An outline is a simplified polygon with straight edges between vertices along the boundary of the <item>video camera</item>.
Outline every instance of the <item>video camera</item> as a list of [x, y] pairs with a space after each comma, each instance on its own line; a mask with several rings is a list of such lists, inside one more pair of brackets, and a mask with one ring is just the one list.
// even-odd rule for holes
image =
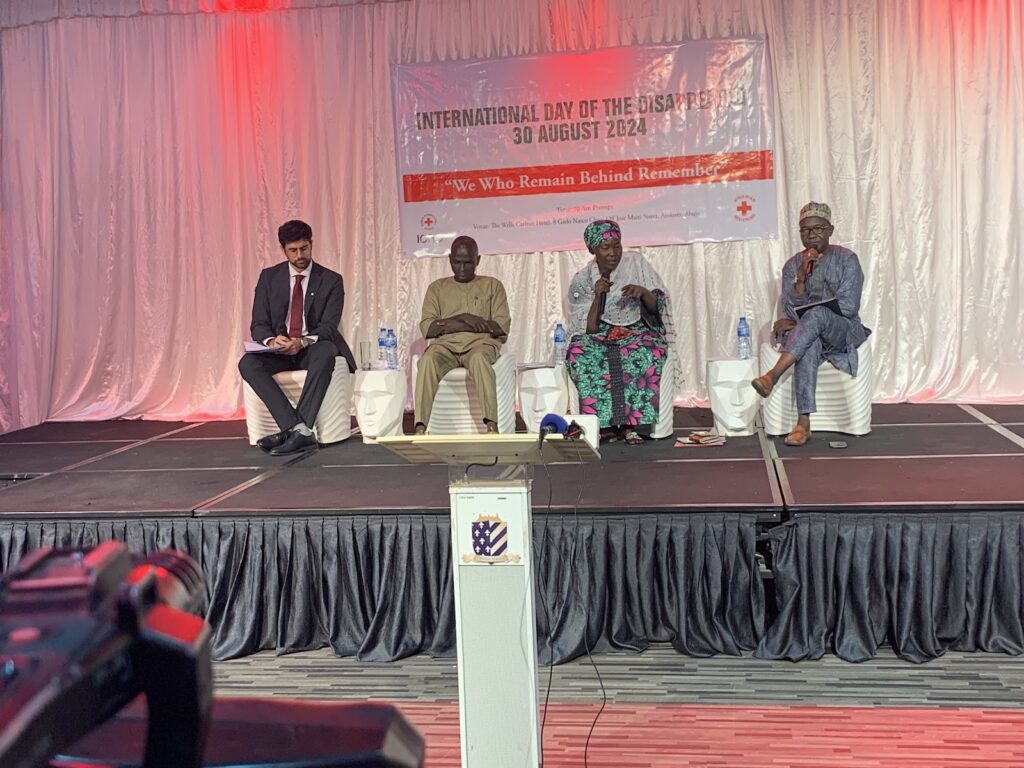
[[[204, 608], [205, 592], [199, 566], [184, 553], [166, 549], [143, 559], [133, 558], [122, 543], [108, 542], [89, 550], [42, 549], [26, 557], [0, 581], [0, 767], [17, 768], [130, 766], [141, 764], [145, 768], [199, 768], [206, 765], [273, 765], [277, 759], [291, 767], [377, 766], [391, 768], [415, 768], [423, 764], [423, 739], [393, 707], [382, 705], [311, 705], [277, 700], [213, 699], [209, 626], [195, 613]], [[148, 719], [141, 706], [140, 693], [148, 706]]]

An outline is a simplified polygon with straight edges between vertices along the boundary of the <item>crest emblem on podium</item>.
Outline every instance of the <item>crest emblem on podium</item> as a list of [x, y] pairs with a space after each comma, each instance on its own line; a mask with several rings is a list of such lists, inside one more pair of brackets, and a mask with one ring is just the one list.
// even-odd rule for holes
[[490, 564], [515, 564], [520, 562], [521, 555], [508, 553], [509, 540], [507, 523], [497, 515], [480, 515], [471, 525], [473, 555], [463, 555], [461, 560], [465, 563]]

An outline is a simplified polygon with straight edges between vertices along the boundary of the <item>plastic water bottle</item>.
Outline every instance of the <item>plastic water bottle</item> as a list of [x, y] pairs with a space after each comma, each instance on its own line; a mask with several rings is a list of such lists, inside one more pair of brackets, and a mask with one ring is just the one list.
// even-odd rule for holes
[[378, 333], [378, 351], [377, 353], [378, 367], [382, 369], [388, 367], [388, 340], [387, 329], [381, 326]]
[[745, 316], [739, 319], [736, 333], [737, 337], [737, 354], [740, 359], [749, 359], [752, 353], [751, 342], [751, 334], [750, 327]]
[[563, 323], [559, 322], [555, 324], [553, 332], [554, 352], [554, 362], [555, 366], [564, 365], [568, 346], [567, 336]]
[[397, 337], [394, 329], [388, 328], [386, 332], [387, 354], [387, 367], [392, 370], [397, 370], [399, 366]]

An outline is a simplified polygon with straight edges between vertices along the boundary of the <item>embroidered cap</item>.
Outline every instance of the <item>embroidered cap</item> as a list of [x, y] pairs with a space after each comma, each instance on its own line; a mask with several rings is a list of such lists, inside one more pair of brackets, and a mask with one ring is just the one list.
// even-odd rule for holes
[[800, 211], [799, 216], [799, 222], [807, 218], [812, 217], [821, 218], [832, 224], [831, 210], [828, 204], [812, 201], [804, 206]]

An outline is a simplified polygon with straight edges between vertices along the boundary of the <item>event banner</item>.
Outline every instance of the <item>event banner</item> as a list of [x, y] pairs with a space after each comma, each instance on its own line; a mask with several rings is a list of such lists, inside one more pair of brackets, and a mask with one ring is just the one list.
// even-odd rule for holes
[[619, 220], [626, 246], [758, 238], [776, 236], [777, 221], [773, 158], [772, 100], [765, 38], [758, 37], [614, 48], [586, 52], [394, 66], [393, 84], [402, 253], [409, 257], [444, 255], [457, 234], [473, 235], [484, 253], [510, 253], [583, 248], [582, 230], [589, 221], [605, 217]]

